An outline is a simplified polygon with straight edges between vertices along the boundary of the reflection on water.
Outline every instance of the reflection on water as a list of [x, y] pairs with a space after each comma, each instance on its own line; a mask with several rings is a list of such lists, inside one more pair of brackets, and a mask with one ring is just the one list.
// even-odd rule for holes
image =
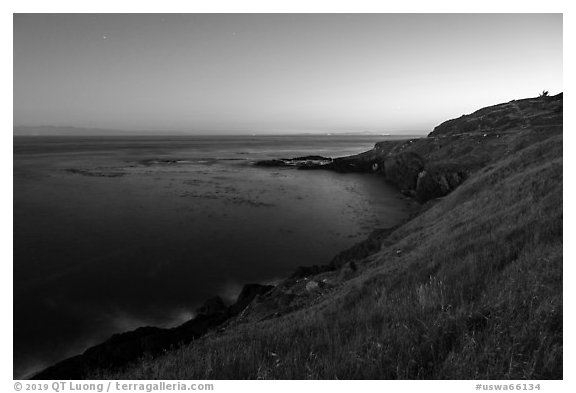
[[145, 325], [172, 326], [189, 319], [202, 300], [217, 294], [232, 301], [246, 282], [271, 282], [288, 274], [298, 265], [327, 263], [336, 253], [360, 240], [373, 228], [393, 226], [405, 217], [405, 204], [396, 192], [375, 176], [254, 167], [249, 164], [256, 159], [317, 153], [330, 156], [346, 155], [370, 149], [377, 139], [364, 137], [234, 138], [14, 138], [14, 373], [17, 377], [79, 352], [115, 333]]

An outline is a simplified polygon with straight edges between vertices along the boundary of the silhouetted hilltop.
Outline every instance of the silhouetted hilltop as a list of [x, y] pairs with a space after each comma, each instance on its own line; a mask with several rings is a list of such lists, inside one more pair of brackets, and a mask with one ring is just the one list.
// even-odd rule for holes
[[464, 115], [459, 118], [449, 120], [436, 127], [428, 136], [432, 137], [481, 133], [503, 133], [509, 131], [516, 131], [520, 129], [529, 129], [541, 126], [549, 127], [553, 126], [562, 127], [563, 117], [563, 93], [553, 96], [544, 96], [519, 100], [514, 100], [507, 103], [492, 106], [481, 109], [469, 115]]
[[384, 175], [386, 180], [397, 186], [403, 193], [415, 197], [421, 202], [446, 195], [457, 187], [475, 171], [489, 164], [540, 140], [562, 132], [563, 102], [563, 93], [553, 96], [545, 96], [513, 101], [481, 109], [471, 114], [447, 121], [436, 127], [426, 138], [378, 142], [372, 150], [357, 155], [331, 160], [322, 156], [323, 161], [316, 164], [310, 160], [303, 163], [297, 159], [268, 160], [258, 163], [263, 166], [281, 166], [288, 165], [297, 166], [301, 169], [329, 169], [344, 172], [372, 172]]

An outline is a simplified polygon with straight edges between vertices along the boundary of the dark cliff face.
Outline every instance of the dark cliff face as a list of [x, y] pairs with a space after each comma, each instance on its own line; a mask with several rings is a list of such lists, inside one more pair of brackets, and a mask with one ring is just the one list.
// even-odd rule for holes
[[466, 180], [470, 173], [466, 168], [456, 164], [445, 164], [443, 165], [431, 165], [427, 168], [418, 174], [415, 190], [415, 195], [418, 200], [423, 202], [431, 199], [441, 197], [451, 192]]
[[406, 151], [398, 154], [392, 155], [385, 159], [383, 167], [386, 179], [397, 186], [402, 191], [411, 191], [416, 189], [419, 174], [423, 171], [425, 164], [424, 159], [416, 153], [410, 151]]

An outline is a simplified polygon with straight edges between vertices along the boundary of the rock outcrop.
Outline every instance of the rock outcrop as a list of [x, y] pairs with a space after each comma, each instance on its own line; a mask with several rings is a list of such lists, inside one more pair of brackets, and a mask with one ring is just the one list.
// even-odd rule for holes
[[407, 193], [415, 192], [419, 175], [424, 170], [425, 164], [424, 159], [416, 153], [410, 151], [407, 151], [387, 157], [384, 163], [384, 172], [387, 180], [397, 186], [402, 192]]
[[446, 195], [455, 189], [466, 180], [470, 173], [465, 167], [457, 164], [444, 164], [442, 165], [431, 165], [419, 172], [416, 183], [415, 192], [416, 199], [423, 202]]
[[221, 297], [215, 296], [205, 301], [201, 307], [196, 310], [196, 314], [199, 315], [211, 316], [221, 314], [226, 312], [227, 308], [223, 301]]
[[290, 158], [284, 158], [268, 160], [262, 160], [255, 163], [256, 166], [275, 167], [289, 166], [296, 167], [299, 169], [315, 169], [332, 163], [332, 158], [322, 157], [324, 156], [312, 155], [314, 156], [309, 156]]

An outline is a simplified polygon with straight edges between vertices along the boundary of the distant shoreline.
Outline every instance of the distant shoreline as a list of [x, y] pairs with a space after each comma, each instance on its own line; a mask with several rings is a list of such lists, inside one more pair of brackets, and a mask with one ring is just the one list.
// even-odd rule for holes
[[13, 128], [13, 137], [116, 137], [208, 137], [212, 138], [225, 137], [374, 137], [383, 138], [422, 137], [427, 135], [425, 131], [410, 130], [398, 132], [348, 132], [344, 131], [340, 132], [329, 131], [307, 132], [252, 132], [248, 131], [238, 132], [223, 131], [213, 132], [204, 131], [192, 132], [188, 131], [136, 130], [107, 129], [72, 127], [42, 126], [38, 127], [17, 126]]

